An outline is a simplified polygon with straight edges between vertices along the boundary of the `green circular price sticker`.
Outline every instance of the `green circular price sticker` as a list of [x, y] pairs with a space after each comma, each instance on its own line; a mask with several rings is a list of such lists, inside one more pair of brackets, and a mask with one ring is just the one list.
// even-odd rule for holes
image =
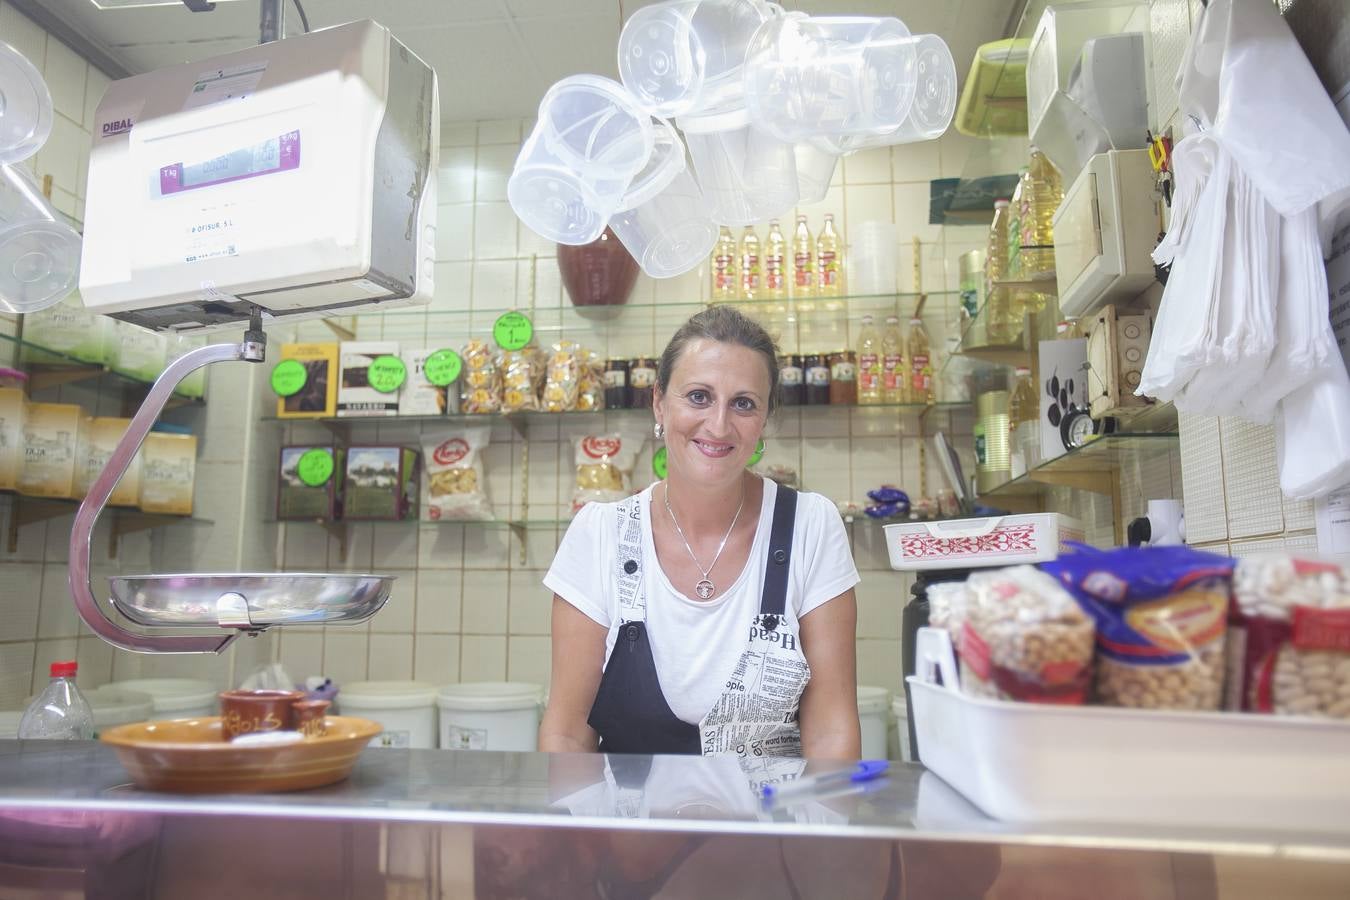
[[327, 483], [333, 475], [335, 464], [332, 451], [320, 448], [316, 448], [306, 451], [297, 462], [297, 475], [303, 484], [312, 487], [318, 487]]
[[665, 479], [668, 473], [667, 454], [667, 448], [663, 446], [657, 449], [653, 455], [652, 464], [652, 469], [657, 478]]
[[368, 369], [368, 381], [371, 388], [382, 393], [391, 393], [397, 390], [405, 381], [407, 372], [405, 363], [397, 357], [390, 355], [383, 355], [373, 360]]
[[270, 378], [270, 382], [273, 392], [281, 397], [291, 397], [303, 389], [308, 379], [308, 371], [302, 362], [293, 359], [281, 360], [273, 369]]
[[430, 354], [426, 359], [423, 366], [424, 376], [429, 383], [438, 387], [448, 386], [456, 381], [460, 376], [462, 365], [462, 359], [454, 350], [444, 349]]
[[493, 329], [493, 336], [495, 341], [501, 349], [509, 351], [519, 350], [525, 347], [533, 337], [533, 326], [528, 317], [519, 312], [512, 311], [503, 314], [495, 321]]

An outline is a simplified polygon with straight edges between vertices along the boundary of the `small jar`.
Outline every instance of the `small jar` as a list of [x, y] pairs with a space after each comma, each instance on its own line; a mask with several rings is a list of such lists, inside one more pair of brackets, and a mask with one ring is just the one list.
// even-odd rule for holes
[[629, 408], [642, 409], [651, 408], [653, 401], [653, 389], [656, 382], [656, 360], [646, 357], [640, 357], [630, 361], [628, 374], [629, 394]]
[[609, 410], [630, 409], [631, 402], [630, 397], [629, 378], [630, 362], [625, 359], [609, 359], [604, 374], [605, 396], [605, 408]]
[[794, 354], [785, 354], [780, 357], [779, 381], [781, 402], [785, 406], [796, 406], [805, 404], [805, 386], [802, 358]]
[[803, 374], [805, 385], [805, 405], [827, 405], [830, 401], [830, 369], [826, 358], [820, 354], [812, 354], [804, 357], [803, 362]]
[[17, 369], [5, 367], [0, 367], [0, 387], [9, 388], [25, 388], [29, 376], [24, 372]]
[[829, 401], [830, 405], [853, 405], [857, 403], [857, 376], [856, 355], [853, 351], [841, 350], [829, 355], [830, 368]]

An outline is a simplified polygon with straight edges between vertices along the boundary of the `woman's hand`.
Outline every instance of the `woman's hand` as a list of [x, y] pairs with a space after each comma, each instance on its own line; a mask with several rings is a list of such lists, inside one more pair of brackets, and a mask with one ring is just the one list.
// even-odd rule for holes
[[600, 738], [587, 722], [602, 677], [607, 630], [556, 594], [553, 599], [551, 637], [552, 657], [549, 703], [540, 724], [538, 748], [545, 752], [596, 752]]
[[807, 613], [800, 621], [802, 648], [811, 669], [811, 676], [801, 699], [799, 716], [803, 754], [808, 759], [834, 759], [859, 760], [862, 752], [856, 689], [856, 597], [851, 589]]

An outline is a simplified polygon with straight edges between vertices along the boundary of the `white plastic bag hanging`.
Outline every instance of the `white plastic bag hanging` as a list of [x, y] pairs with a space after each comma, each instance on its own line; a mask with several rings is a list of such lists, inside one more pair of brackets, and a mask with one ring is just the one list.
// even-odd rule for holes
[[1315, 378], [1281, 402], [1276, 431], [1281, 490], [1288, 496], [1297, 499], [1311, 499], [1323, 496], [1350, 483], [1350, 377], [1339, 354], [1335, 354], [1317, 369]]

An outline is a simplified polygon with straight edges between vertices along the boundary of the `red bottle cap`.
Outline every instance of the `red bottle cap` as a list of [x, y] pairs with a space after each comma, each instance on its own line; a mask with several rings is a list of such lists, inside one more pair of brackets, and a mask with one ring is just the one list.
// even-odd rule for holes
[[57, 677], [74, 677], [77, 672], [77, 662], [73, 660], [50, 663], [50, 676], [54, 678]]

